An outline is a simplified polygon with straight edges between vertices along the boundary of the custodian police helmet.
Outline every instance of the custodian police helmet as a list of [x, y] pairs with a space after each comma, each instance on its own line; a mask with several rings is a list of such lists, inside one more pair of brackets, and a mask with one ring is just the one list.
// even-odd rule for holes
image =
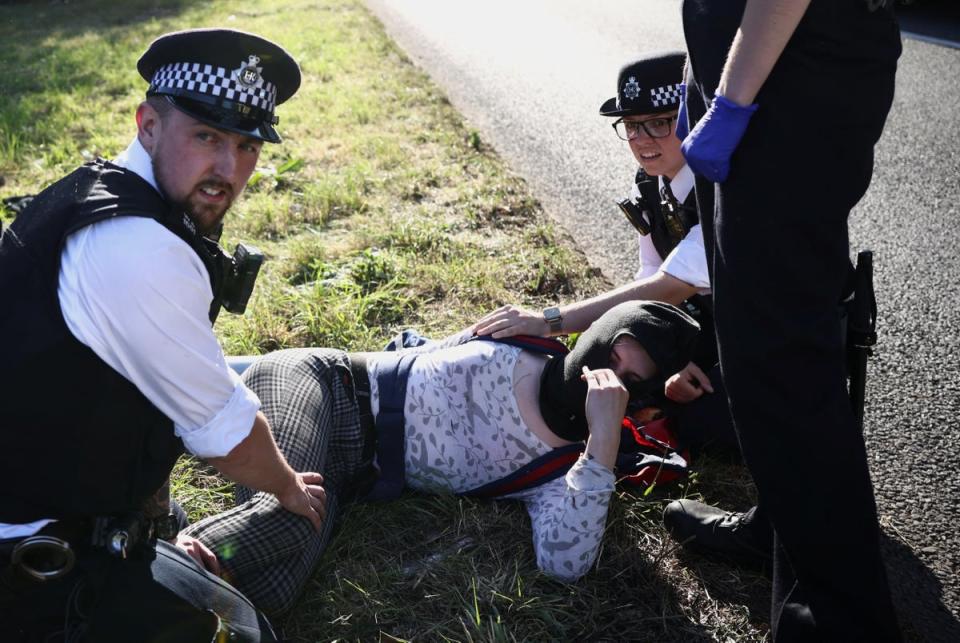
[[682, 99], [681, 88], [685, 55], [680, 51], [669, 51], [647, 55], [622, 67], [618, 75], [616, 95], [603, 103], [599, 110], [601, 115], [615, 117], [638, 114], [650, 114], [678, 109]]
[[257, 35], [229, 29], [193, 29], [165, 34], [153, 41], [137, 62], [137, 68], [141, 76], [150, 83], [146, 96], [163, 96], [181, 111], [212, 126], [278, 144], [281, 139], [274, 126], [279, 122], [274, 109], [293, 95], [300, 86], [301, 76], [298, 64], [282, 47]]

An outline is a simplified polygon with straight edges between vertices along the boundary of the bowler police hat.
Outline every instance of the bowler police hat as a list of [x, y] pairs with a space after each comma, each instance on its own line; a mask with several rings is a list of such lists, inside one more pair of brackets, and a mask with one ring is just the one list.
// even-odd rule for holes
[[275, 128], [279, 119], [274, 113], [275, 107], [290, 98], [300, 86], [301, 76], [298, 64], [282, 47], [257, 35], [229, 29], [194, 29], [165, 34], [153, 41], [137, 62], [137, 68], [141, 76], [150, 83], [146, 96], [162, 95], [181, 111], [196, 119], [218, 128], [274, 143], [282, 141]]
[[685, 55], [680, 51], [669, 51], [648, 55], [626, 65], [620, 70], [617, 80], [617, 94], [603, 103], [599, 110], [601, 115], [615, 117], [638, 114], [647, 114], [663, 112], [678, 108], [682, 99], [681, 88]]

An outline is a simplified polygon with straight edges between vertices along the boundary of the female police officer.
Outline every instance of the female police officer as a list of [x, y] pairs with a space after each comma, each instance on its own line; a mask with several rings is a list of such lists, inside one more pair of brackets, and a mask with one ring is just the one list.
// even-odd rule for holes
[[625, 301], [644, 299], [662, 301], [685, 307], [700, 323], [702, 330], [693, 361], [667, 381], [666, 394], [678, 404], [681, 438], [693, 446], [716, 438], [736, 448], [719, 372], [712, 323], [710, 284], [702, 233], [694, 197], [694, 177], [683, 158], [675, 131], [682, 94], [681, 88], [685, 56], [680, 50], [648, 54], [621, 67], [617, 77], [616, 95], [602, 103], [599, 114], [615, 119], [612, 124], [617, 135], [626, 142], [639, 165], [630, 197], [619, 204], [638, 232], [640, 266], [633, 282], [590, 299], [544, 310], [542, 314], [512, 306], [501, 307], [477, 322], [477, 334], [491, 334], [497, 338], [519, 334], [550, 335], [582, 331], [613, 306]]

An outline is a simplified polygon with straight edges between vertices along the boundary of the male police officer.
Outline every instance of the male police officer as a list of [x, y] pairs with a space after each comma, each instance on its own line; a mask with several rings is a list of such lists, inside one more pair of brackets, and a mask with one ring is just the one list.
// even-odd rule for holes
[[478, 322], [476, 332], [502, 338], [517, 334], [550, 335], [582, 331], [616, 303], [646, 298], [685, 306], [702, 326], [694, 361], [667, 382], [667, 396], [678, 403], [681, 438], [688, 443], [697, 444], [716, 438], [735, 446], [735, 439], [720, 379], [712, 322], [709, 274], [693, 191], [694, 177], [684, 160], [674, 131], [680, 105], [685, 55], [680, 50], [648, 54], [623, 66], [618, 73], [616, 94], [601, 105], [599, 114], [614, 119], [612, 125], [618, 137], [627, 142], [639, 166], [630, 197], [619, 204], [638, 232], [640, 266], [633, 282], [594, 298], [544, 310], [542, 314], [512, 306], [501, 307]]
[[[712, 260], [716, 326], [722, 367], [741, 448], [776, 533], [772, 627], [775, 640], [883, 641], [899, 638], [879, 549], [877, 516], [863, 441], [847, 399], [838, 306], [849, 271], [847, 217], [868, 186], [872, 171], [873, 152], [892, 102], [896, 64], [900, 51], [899, 33], [887, 0], [684, 0], [683, 18], [690, 65], [699, 101], [689, 91], [686, 107], [695, 126], [682, 145], [693, 171], [718, 185], [697, 181], [700, 212], [712, 212], [716, 194], [716, 218], [703, 220]], [[702, 518], [716, 529], [736, 526], [693, 510], [690, 527]]]
[[57, 630], [67, 639], [211, 641], [218, 632], [235, 640], [274, 640], [269, 624], [238, 592], [200, 566], [217, 571], [217, 558], [196, 541], [181, 538], [178, 549], [161, 539], [171, 537], [162, 487], [183, 447], [243, 485], [275, 494], [282, 506], [321, 527], [325, 498], [319, 473], [295, 473], [278, 451], [256, 397], [228, 367], [210, 326], [223, 294], [224, 268], [217, 246], [208, 239], [252, 175], [263, 141], [279, 142], [274, 108], [292, 96], [301, 83], [298, 65], [282, 47], [255, 35], [229, 30], [194, 30], [168, 34], [153, 42], [138, 62], [138, 72], [150, 83], [146, 100], [136, 109], [137, 137], [114, 163], [97, 159], [44, 190], [0, 237], [0, 336], [4, 337], [0, 389], [4, 418], [0, 434], [0, 639], [42, 640]]

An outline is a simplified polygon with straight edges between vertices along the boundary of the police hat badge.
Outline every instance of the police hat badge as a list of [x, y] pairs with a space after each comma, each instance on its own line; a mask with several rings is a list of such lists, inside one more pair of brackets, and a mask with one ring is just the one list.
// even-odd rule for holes
[[242, 64], [234, 73], [234, 77], [243, 85], [247, 87], [256, 86], [262, 80], [260, 75], [263, 68], [258, 66], [260, 60], [258, 56], [254, 55], [249, 55], [246, 63]]

